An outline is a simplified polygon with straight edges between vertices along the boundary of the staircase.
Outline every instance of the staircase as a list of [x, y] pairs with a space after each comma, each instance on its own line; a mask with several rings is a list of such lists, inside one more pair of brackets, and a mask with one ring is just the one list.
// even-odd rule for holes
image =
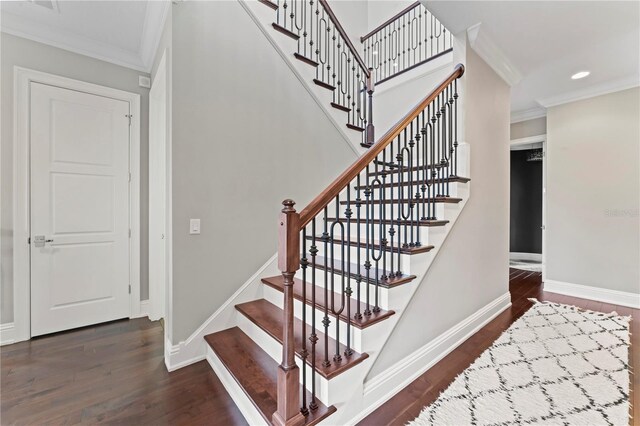
[[[261, 0], [261, 7], [277, 12], [273, 30], [299, 43], [294, 57], [315, 70], [314, 84], [332, 92], [331, 107], [347, 114], [347, 128], [360, 133], [362, 146], [368, 149], [354, 163], [302, 210], [296, 211], [293, 200], [284, 200], [279, 220], [277, 274], [265, 274], [252, 297], [235, 305], [235, 326], [206, 336], [207, 359], [250, 424], [302, 425], [323, 424], [350, 424], [363, 410], [362, 388], [365, 377], [428, 269], [469, 196], [469, 146], [458, 141], [459, 80], [465, 72], [460, 64], [400, 121], [375, 142], [372, 119], [373, 72], [365, 65], [325, 0], [279, 2]], [[417, 14], [415, 5], [407, 13]]]

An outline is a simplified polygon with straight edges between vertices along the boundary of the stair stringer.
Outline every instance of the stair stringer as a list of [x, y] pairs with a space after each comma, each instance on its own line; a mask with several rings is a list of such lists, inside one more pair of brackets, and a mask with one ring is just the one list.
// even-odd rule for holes
[[242, 6], [290, 68], [296, 77], [302, 84], [329, 119], [345, 140], [359, 157], [367, 150], [361, 146], [362, 136], [359, 132], [346, 128], [347, 118], [346, 113], [331, 107], [332, 97], [327, 89], [321, 88], [314, 84], [315, 72], [313, 67], [295, 58], [293, 53], [297, 51], [297, 42], [282, 34], [275, 31], [272, 26], [274, 22], [275, 11], [256, 0], [237, 0]]

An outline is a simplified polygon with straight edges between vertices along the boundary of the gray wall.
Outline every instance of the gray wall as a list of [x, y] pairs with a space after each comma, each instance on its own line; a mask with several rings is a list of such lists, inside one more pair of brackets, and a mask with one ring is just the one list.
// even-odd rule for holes
[[[238, 2], [182, 2], [173, 7], [172, 131], [173, 251], [173, 344], [185, 339], [199, 326], [277, 251], [276, 221], [284, 198], [293, 198], [299, 210], [331, 182], [357, 156], [256, 25]], [[201, 235], [188, 235], [189, 218], [201, 218]]]
[[140, 145], [141, 162], [140, 166], [141, 182], [141, 300], [148, 299], [148, 252], [147, 248], [148, 186], [148, 89], [138, 87], [138, 76], [147, 74], [15, 36], [1, 33], [0, 37], [1, 63], [1, 100], [2, 104], [0, 153], [1, 161], [1, 233], [2, 237], [1, 276], [1, 290], [2, 302], [0, 323], [13, 322], [13, 252], [12, 248], [13, 224], [13, 188], [13, 67], [18, 66], [141, 94], [141, 132]]
[[640, 294], [640, 119], [640, 88], [635, 88], [554, 107], [548, 109], [547, 158], [546, 279]]
[[547, 130], [547, 117], [541, 117], [539, 118], [510, 124], [510, 140], [519, 139], [529, 137], [542, 135], [546, 134]]
[[469, 49], [466, 55], [466, 85], [463, 94], [466, 138], [471, 147], [471, 194], [466, 206], [408, 306], [368, 375], [369, 379], [381, 373], [429, 342], [445, 331], [508, 291], [509, 235], [509, 136], [510, 90], [507, 84], [474, 52]]

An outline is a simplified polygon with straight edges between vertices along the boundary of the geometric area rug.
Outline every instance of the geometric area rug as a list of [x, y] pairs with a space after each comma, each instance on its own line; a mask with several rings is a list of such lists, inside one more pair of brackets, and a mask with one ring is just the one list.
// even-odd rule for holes
[[425, 408], [417, 418], [408, 424], [413, 426], [436, 425], [629, 425], [629, 317], [586, 311], [567, 305], [535, 301], [535, 305], [513, 324], [429, 406]]

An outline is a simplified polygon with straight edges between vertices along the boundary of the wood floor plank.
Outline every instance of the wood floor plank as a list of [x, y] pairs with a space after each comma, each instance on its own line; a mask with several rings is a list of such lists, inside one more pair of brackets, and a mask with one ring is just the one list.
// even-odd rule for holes
[[114, 322], [35, 338], [29, 341], [5, 346], [0, 349], [0, 368], [2, 375], [0, 398], [0, 413], [3, 424], [34, 425], [44, 424], [113, 423], [134, 425], [168, 424], [205, 424], [216, 418], [221, 424], [238, 425], [246, 424], [244, 418], [206, 361], [199, 362], [171, 373], [164, 366], [164, 335], [160, 322], [152, 322], [147, 319], [135, 319]]

